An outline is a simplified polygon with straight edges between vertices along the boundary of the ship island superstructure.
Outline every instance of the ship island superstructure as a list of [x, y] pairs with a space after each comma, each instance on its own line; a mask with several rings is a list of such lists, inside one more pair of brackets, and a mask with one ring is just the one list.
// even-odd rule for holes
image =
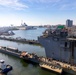
[[[45, 31], [42, 36], [38, 37], [38, 39], [40, 43], [41, 45], [42, 43], [42, 45], [45, 49], [46, 57], [55, 59], [56, 60], [62, 62], [67, 63], [71, 65], [76, 65], [76, 34], [75, 36], [76, 30], [75, 29], [76, 27], [72, 27], [60, 26], [56, 26], [56, 27], [45, 30]], [[76, 74], [75, 72], [74, 74]]]

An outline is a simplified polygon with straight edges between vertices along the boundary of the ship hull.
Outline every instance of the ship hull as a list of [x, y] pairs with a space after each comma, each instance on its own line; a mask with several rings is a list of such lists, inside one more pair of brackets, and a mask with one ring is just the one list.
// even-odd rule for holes
[[68, 50], [64, 50], [64, 49], [60, 47], [60, 41], [54, 40], [53, 39], [53, 38], [48, 39], [50, 38], [43, 38], [42, 37], [38, 38], [38, 39], [40, 43], [45, 49], [46, 57], [52, 58], [57, 60], [69, 62], [70, 54], [69, 48], [66, 49]]
[[38, 40], [41, 45], [45, 48], [46, 57], [55, 59], [56, 60], [63, 61], [61, 62], [73, 63], [71, 62], [72, 60], [72, 56], [74, 56], [73, 61], [74, 64], [76, 64], [76, 47], [74, 48], [73, 55], [71, 49], [70, 48], [70, 44], [71, 43], [67, 42], [68, 44], [66, 48], [65, 45], [65, 41], [55, 39], [50, 37], [51, 38], [47, 38], [39, 37]]

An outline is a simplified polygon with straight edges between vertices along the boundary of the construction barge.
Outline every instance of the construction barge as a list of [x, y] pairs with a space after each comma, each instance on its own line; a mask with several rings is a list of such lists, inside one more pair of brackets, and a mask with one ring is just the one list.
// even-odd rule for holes
[[14, 38], [10, 37], [6, 38], [8, 37], [2, 37], [0, 36], [1, 41], [2, 40], [6, 40], [16, 42], [26, 43], [31, 44], [42, 45], [37, 41], [39, 40], [28, 40], [24, 38], [18, 37]]
[[[3, 53], [17, 57], [26, 61], [30, 61], [29, 62], [37, 64], [42, 68], [55, 72], [61, 74], [65, 71], [66, 72], [70, 71], [71, 73], [75, 75], [76, 75], [76, 66], [74, 65], [70, 65], [72, 64], [65, 63], [55, 60], [51, 58], [40, 57], [38, 56], [34, 53], [29, 53], [26, 51], [20, 51], [16, 48], [10, 47], [6, 47], [0, 46], [0, 52]], [[72, 72], [73, 72], [74, 73], [72, 73]]]
[[37, 55], [33, 53], [29, 53], [26, 51], [20, 51], [16, 48], [10, 47], [6, 47], [0, 46], [0, 52], [3, 53], [13, 56], [17, 57], [18, 58], [23, 59], [27, 61], [32, 62], [38, 64], [39, 64], [38, 57]]

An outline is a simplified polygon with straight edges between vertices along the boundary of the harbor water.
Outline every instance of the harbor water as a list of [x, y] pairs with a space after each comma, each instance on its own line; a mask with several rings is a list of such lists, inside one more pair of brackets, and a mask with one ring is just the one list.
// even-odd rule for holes
[[[6, 75], [59, 75], [55, 73], [54, 73], [50, 71], [45, 70], [40, 68], [39, 66], [31, 64], [32, 63], [28, 63], [20, 59], [13, 56], [8, 55], [6, 54], [0, 53], [0, 59], [4, 59], [7, 65], [8, 64], [9, 64], [13, 66], [13, 70]], [[17, 42], [13, 42], [4, 40], [0, 40], [0, 46], [4, 46], [8, 47], [9, 46], [17, 48], [21, 51], [28, 51], [30, 53], [35, 53], [39, 56], [43, 56], [46, 57], [44, 48], [41, 46], [26, 44]], [[39, 28], [35, 30], [18, 30], [14, 31], [15, 35], [11, 37], [19, 37], [34, 40], [32, 39], [37, 40], [37, 37], [43, 34], [41, 33], [47, 28]], [[69, 74], [64, 74], [67, 75], [71, 75]]]
[[36, 28], [38, 29], [28, 30], [18, 30], [14, 31], [15, 35], [11, 37], [15, 37], [13, 38], [18, 37], [25, 38], [31, 40], [37, 40], [37, 37], [43, 34], [41, 33], [47, 28]]

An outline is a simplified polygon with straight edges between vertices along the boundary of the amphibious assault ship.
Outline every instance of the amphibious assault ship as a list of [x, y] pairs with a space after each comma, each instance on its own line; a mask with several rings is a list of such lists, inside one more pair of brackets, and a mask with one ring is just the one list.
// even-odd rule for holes
[[[75, 33], [75, 27], [68, 27], [68, 28], [64, 26], [56, 26], [56, 27], [49, 29], [45, 30], [45, 31], [42, 36], [38, 37], [38, 42], [39, 40], [40, 44], [43, 44], [41, 45], [45, 48], [46, 56], [46, 57], [55, 59], [56, 60], [62, 62], [67, 63], [71, 65], [76, 65], [76, 40], [75, 36], [76, 38]], [[72, 73], [72, 74], [76, 74], [76, 73]]]

